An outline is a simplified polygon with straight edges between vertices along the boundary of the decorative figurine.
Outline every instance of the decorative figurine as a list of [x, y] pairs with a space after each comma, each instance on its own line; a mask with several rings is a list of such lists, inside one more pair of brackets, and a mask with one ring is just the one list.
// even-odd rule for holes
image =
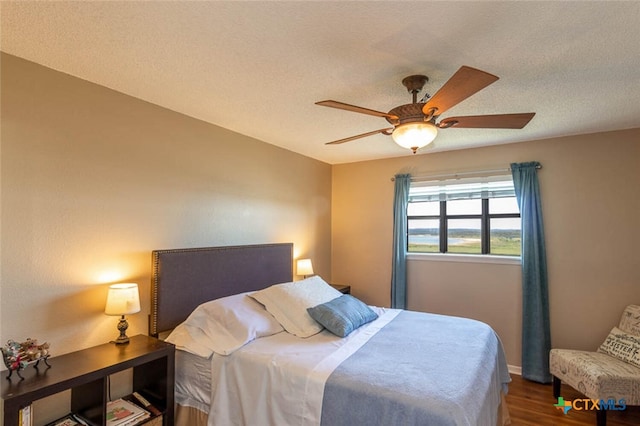
[[22, 381], [24, 378], [19, 371], [24, 369], [30, 364], [34, 363], [34, 368], [38, 367], [40, 361], [44, 362], [48, 368], [52, 366], [47, 361], [50, 355], [49, 350], [50, 345], [46, 342], [40, 345], [35, 339], [28, 338], [25, 342], [19, 343], [10, 339], [4, 347], [0, 348], [3, 356], [4, 363], [9, 371], [8, 380], [10, 380], [14, 370]]

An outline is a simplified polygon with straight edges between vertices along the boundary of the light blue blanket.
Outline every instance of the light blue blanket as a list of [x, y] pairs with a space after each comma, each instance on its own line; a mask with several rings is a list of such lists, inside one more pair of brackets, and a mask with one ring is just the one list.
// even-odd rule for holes
[[510, 379], [501, 343], [493, 330], [486, 324], [468, 319], [408, 311], [402, 311], [355, 353], [334, 370], [325, 384], [321, 424], [327, 426], [390, 425], [445, 425], [496, 426], [497, 410], [501, 400], [501, 390], [505, 390]]

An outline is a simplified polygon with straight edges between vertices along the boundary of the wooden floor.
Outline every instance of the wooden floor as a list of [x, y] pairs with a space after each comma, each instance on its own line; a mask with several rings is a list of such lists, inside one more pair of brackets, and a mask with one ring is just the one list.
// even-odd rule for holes
[[[572, 409], [565, 415], [553, 405], [558, 401], [553, 397], [551, 385], [544, 385], [522, 379], [519, 375], [511, 374], [512, 382], [509, 386], [507, 400], [512, 426], [528, 425], [535, 426], [557, 426], [596, 425], [596, 416], [594, 411], [579, 411]], [[623, 411], [607, 411], [607, 426], [619, 426], [640, 425], [640, 406], [632, 406]], [[563, 384], [560, 395], [566, 400], [571, 400], [586, 398], [569, 386]]]

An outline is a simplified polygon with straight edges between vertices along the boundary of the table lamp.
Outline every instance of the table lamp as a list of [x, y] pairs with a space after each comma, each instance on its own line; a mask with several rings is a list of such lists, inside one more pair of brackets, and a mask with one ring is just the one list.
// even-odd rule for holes
[[314, 273], [312, 265], [311, 259], [298, 259], [297, 262], [296, 271], [297, 269], [297, 275], [301, 275], [305, 278], [310, 275], [313, 275]]
[[109, 288], [105, 309], [105, 315], [121, 316], [117, 328], [120, 333], [119, 337], [112, 343], [119, 344], [124, 344], [129, 343], [129, 339], [126, 333], [128, 327], [128, 323], [125, 318], [125, 315], [136, 313], [140, 311], [140, 304], [138, 286], [136, 283], [123, 283], [119, 284], [112, 284]]

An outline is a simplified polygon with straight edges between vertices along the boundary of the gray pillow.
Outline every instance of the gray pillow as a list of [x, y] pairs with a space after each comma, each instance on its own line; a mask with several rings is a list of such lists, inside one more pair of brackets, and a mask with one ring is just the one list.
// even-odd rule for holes
[[311, 317], [334, 334], [340, 337], [344, 337], [363, 325], [377, 319], [378, 315], [365, 304], [353, 296], [345, 294], [328, 302], [306, 309]]

